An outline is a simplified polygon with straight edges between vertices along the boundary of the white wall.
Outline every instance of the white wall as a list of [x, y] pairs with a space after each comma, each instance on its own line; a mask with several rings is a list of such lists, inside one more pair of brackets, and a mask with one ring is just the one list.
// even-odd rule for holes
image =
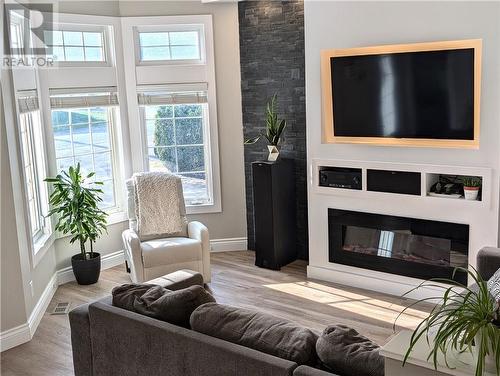
[[[390, 198], [353, 198], [318, 194], [313, 191], [313, 182], [309, 181], [309, 233], [310, 265], [327, 268], [334, 267], [327, 261], [327, 207], [365, 210], [377, 213], [390, 213], [431, 219], [470, 223], [473, 248], [485, 245], [498, 245], [498, 183], [500, 127], [499, 103], [500, 97], [500, 3], [456, 2], [370, 2], [305, 1], [306, 89], [308, 160], [310, 165], [314, 158], [425, 164], [486, 167], [493, 169], [491, 206], [487, 211], [462, 210], [447, 210], [435, 205], [424, 206], [419, 202], [410, 203], [404, 196], [390, 195]], [[483, 42], [480, 150], [473, 150], [374, 146], [341, 144], [321, 144], [321, 108], [320, 49], [345, 48], [389, 44], [482, 38]], [[468, 262], [474, 263], [476, 249], [471, 249], [472, 255]]]

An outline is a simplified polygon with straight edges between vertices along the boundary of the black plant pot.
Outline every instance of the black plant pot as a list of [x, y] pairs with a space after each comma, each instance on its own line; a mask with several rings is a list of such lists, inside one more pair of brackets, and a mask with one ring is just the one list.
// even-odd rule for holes
[[[93, 251], [93, 257], [87, 259], [82, 256], [82, 254], [79, 254], [72, 256], [71, 260], [73, 272], [76, 278], [78, 284], [83, 285], [88, 285], [93, 284], [97, 282], [99, 278], [101, 267], [101, 258], [99, 253]], [[90, 253], [87, 253], [87, 256], [90, 257]]]

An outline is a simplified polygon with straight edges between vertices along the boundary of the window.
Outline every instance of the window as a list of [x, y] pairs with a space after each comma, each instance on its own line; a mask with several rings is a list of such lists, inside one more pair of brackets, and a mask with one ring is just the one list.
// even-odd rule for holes
[[21, 58], [25, 51], [26, 46], [25, 45], [27, 42], [24, 37], [24, 24], [26, 21], [23, 16], [12, 10], [9, 12], [10, 22], [9, 28], [10, 50], [11, 56], [17, 58]]
[[20, 114], [20, 134], [24, 173], [26, 193], [31, 231], [32, 239], [36, 239], [42, 234], [44, 225], [44, 218], [42, 212], [40, 181], [38, 174], [40, 170], [37, 165], [37, 157], [35, 151], [35, 145], [42, 140], [35, 140], [35, 129], [40, 127], [40, 111], [38, 110]]
[[137, 31], [138, 57], [139, 62], [172, 61], [186, 60], [191, 61], [200, 61], [202, 58], [200, 40], [200, 36], [201, 32], [200, 28], [190, 29], [185, 26], [179, 26], [176, 29], [168, 31], [164, 30], [158, 31]]
[[117, 206], [114, 165], [113, 128], [114, 110], [111, 105], [117, 104], [116, 93], [85, 93], [87, 94], [57, 95], [51, 95], [52, 119], [53, 134], [55, 147], [56, 163], [58, 171], [65, 170], [80, 163], [84, 175], [95, 171], [95, 179], [104, 183], [102, 187], [104, 193], [101, 208], [109, 209]]
[[[187, 205], [208, 205], [213, 203], [211, 184], [208, 133], [208, 106], [206, 102], [206, 94], [194, 92], [184, 93], [151, 93], [139, 95], [139, 100], [142, 105], [143, 123], [146, 132], [148, 165], [150, 171], [163, 171], [177, 174], [182, 178], [185, 201]], [[161, 102], [165, 104], [155, 104]]]
[[27, 208], [30, 232], [34, 243], [35, 243], [51, 230], [43, 215], [47, 213], [48, 200], [47, 191], [43, 181], [46, 176], [45, 171], [44, 146], [43, 141], [41, 115], [36, 90], [26, 90], [17, 92], [17, 99], [19, 111], [19, 131], [22, 160], [22, 167], [24, 179]]
[[106, 62], [105, 39], [105, 35], [104, 30], [95, 30], [89, 29], [89, 31], [81, 30], [62, 30], [44, 31], [45, 44], [52, 49], [52, 57], [54, 61], [65, 62]]

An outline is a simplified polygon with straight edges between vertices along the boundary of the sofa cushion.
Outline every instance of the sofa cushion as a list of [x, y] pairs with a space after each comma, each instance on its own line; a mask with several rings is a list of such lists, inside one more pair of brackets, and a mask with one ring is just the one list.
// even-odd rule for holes
[[315, 344], [318, 336], [310, 330], [283, 319], [270, 315], [250, 310], [214, 303], [208, 303], [198, 307], [191, 315], [190, 323], [193, 330], [234, 343], [301, 364], [315, 364], [317, 359], [315, 351]]
[[379, 353], [380, 347], [353, 329], [343, 325], [334, 325], [326, 328], [316, 343], [316, 348], [317, 354], [322, 364], [329, 370], [344, 376], [384, 376], [384, 358]]
[[189, 320], [192, 312], [200, 305], [210, 302], [215, 302], [213, 296], [202, 287], [198, 285], [191, 286], [187, 288], [173, 291], [169, 290], [157, 285], [140, 284], [142, 285], [131, 284], [115, 287], [112, 292], [113, 298], [113, 305], [128, 310], [132, 311], [176, 325], [189, 328]]
[[167, 265], [202, 260], [202, 246], [201, 241], [194, 239], [182, 237], [172, 237], [170, 238], [162, 238], [145, 241], [141, 243], [142, 255], [144, 267], [154, 267], [160, 265]]
[[488, 290], [490, 293], [497, 301], [500, 300], [500, 269], [498, 269], [494, 274], [488, 281], [487, 284]]

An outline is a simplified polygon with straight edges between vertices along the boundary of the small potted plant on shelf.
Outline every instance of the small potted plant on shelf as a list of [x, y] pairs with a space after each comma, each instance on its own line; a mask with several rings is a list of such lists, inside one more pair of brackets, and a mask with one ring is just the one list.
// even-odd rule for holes
[[[55, 229], [65, 235], [70, 234], [70, 244], [79, 241], [80, 253], [72, 256], [71, 260], [73, 272], [78, 283], [82, 285], [88, 285], [98, 282], [101, 266], [100, 254], [93, 251], [93, 244], [102, 233], [106, 231], [106, 213], [100, 209], [98, 205], [102, 200], [101, 196], [104, 192], [98, 186], [102, 185], [102, 182], [90, 180], [96, 173], [91, 173], [84, 177], [81, 172], [80, 163], [75, 167], [69, 167], [68, 171], [63, 171], [55, 177], [44, 179], [47, 183], [52, 184], [54, 188], [50, 196], [49, 201], [51, 208], [47, 216], [57, 216], [57, 221]], [[90, 246], [90, 252], [87, 252], [86, 247], [88, 241]]]
[[277, 94], [274, 94], [271, 99], [271, 101], [267, 103], [266, 112], [266, 132], [262, 133], [255, 137], [251, 139], [245, 141], [245, 144], [252, 144], [256, 143], [259, 139], [263, 137], [267, 140], [268, 144], [267, 148], [269, 152], [268, 157], [268, 161], [276, 161], [279, 155], [278, 145], [280, 141], [283, 132], [286, 126], [286, 119], [278, 119], [277, 110]]
[[[413, 333], [403, 363], [407, 360], [418, 341], [425, 337], [430, 346], [430, 352], [427, 359], [432, 359], [436, 370], [438, 363], [438, 353], [443, 354], [445, 363], [447, 364], [447, 357], [450, 353], [457, 355], [467, 351], [472, 353], [475, 364], [475, 376], [482, 376], [485, 372], [489, 372], [500, 375], [500, 311], [499, 304], [489, 292], [487, 284], [472, 266], [470, 271], [464, 268], [456, 268], [454, 273], [460, 270], [465, 271], [475, 281], [474, 288], [446, 279], [433, 279], [423, 282], [417, 289], [421, 287], [429, 287], [443, 290], [443, 297], [441, 302], [433, 308], [428, 317], [419, 324]], [[408, 309], [423, 301], [435, 300], [437, 298], [428, 298], [417, 301], [399, 313], [398, 318]], [[450, 287], [443, 286], [442, 283], [451, 284]], [[416, 289], [412, 289], [406, 295]]]
[[469, 176], [467, 176], [463, 178], [463, 182], [464, 196], [466, 200], [477, 200], [478, 195], [481, 185], [481, 178], [477, 177]]

